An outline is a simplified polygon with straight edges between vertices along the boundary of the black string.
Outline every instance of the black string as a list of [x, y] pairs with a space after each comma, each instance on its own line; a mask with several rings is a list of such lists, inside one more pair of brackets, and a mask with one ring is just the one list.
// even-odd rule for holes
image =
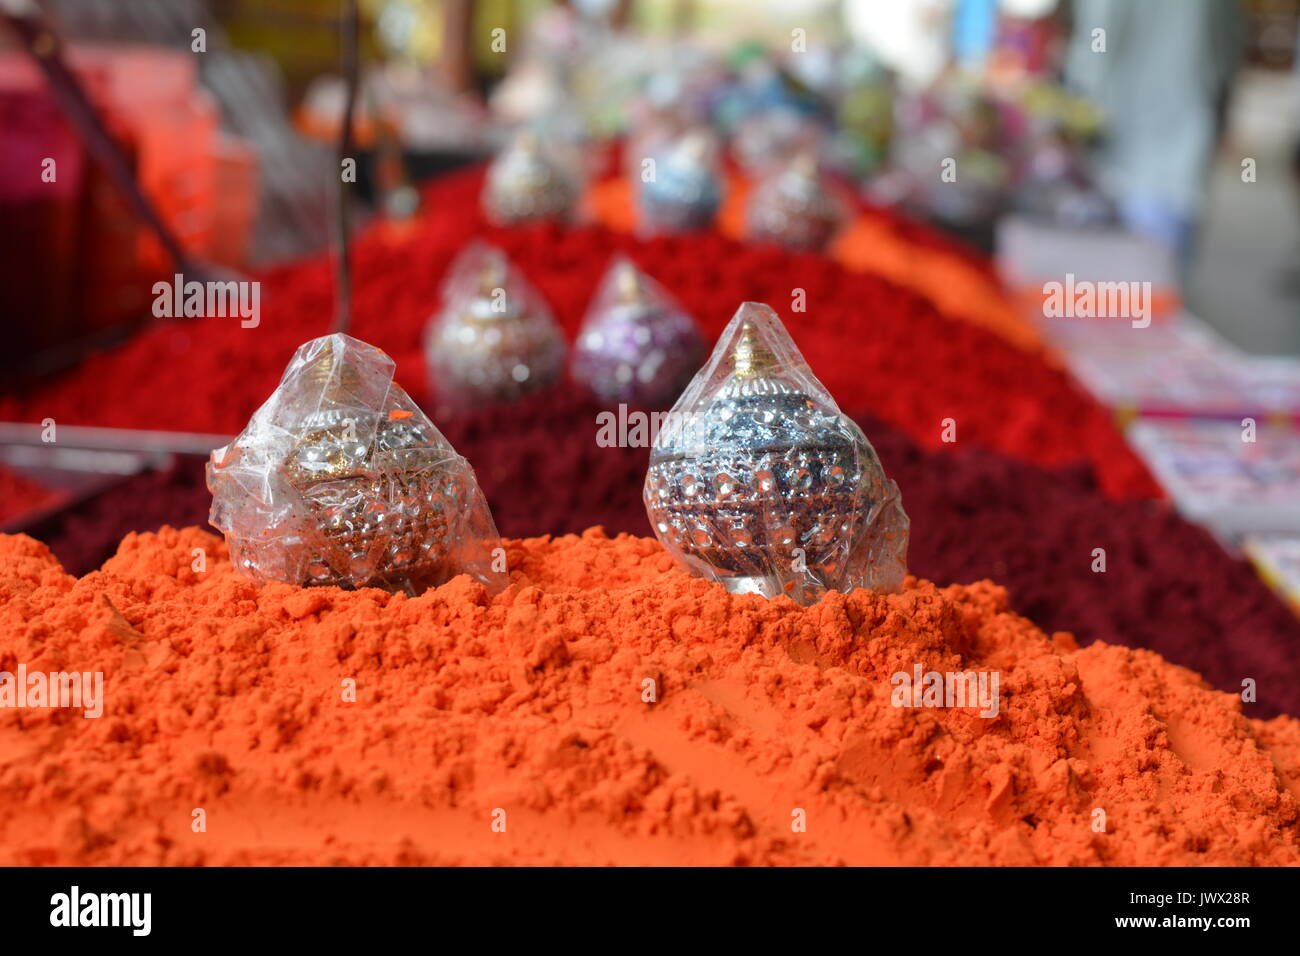
[[341, 39], [346, 99], [339, 138], [338, 171], [340, 185], [337, 224], [337, 305], [335, 332], [348, 332], [351, 322], [350, 194], [348, 184], [342, 174], [344, 162], [351, 159], [355, 165], [353, 126], [359, 83], [359, 17], [357, 0], [343, 0], [343, 14], [341, 22]]

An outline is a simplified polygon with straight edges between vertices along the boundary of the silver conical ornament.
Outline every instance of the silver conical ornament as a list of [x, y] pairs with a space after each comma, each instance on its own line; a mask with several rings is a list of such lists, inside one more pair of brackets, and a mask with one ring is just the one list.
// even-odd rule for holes
[[724, 331], [712, 355], [668, 415], [653, 445], [644, 491], [647, 513], [657, 538], [673, 556], [695, 575], [719, 581], [734, 593], [785, 594], [801, 605], [812, 604], [828, 590], [898, 590], [905, 574], [909, 524], [896, 484], [888, 478], [860, 428], [841, 413], [833, 398], [813, 374], [774, 311], [764, 304], [744, 303]]

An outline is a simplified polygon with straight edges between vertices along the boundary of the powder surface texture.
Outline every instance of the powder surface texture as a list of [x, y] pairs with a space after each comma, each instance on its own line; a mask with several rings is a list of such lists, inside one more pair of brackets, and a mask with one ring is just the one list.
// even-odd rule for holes
[[[1220, 690], [1241, 690], [1243, 678], [1257, 681], [1259, 699], [1242, 704], [1248, 717], [1300, 712], [1300, 619], [1261, 581], [1247, 562], [1231, 558], [1208, 534], [1184, 521], [1165, 502], [1110, 501], [1096, 487], [1087, 466], [1045, 470], [978, 447], [925, 450], [898, 429], [865, 414], [855, 415], [900, 490], [912, 521], [908, 564], [913, 573], [942, 585], [992, 579], [1006, 587], [1012, 608], [1048, 631], [1070, 630], [1082, 645], [1097, 640], [1155, 650], [1172, 661], [1197, 671]], [[518, 538], [575, 532], [600, 524], [610, 533], [650, 534], [641, 493], [648, 458], [645, 448], [598, 447], [593, 440], [599, 406], [570, 386], [513, 405], [489, 408], [452, 420], [444, 434], [474, 465], [501, 534]], [[81, 575], [100, 567], [128, 532], [205, 523], [210, 502], [200, 458], [136, 478], [29, 531], [48, 545], [70, 573]], [[1093, 572], [1095, 548], [1106, 551], [1107, 572]]]
[[[507, 542], [513, 584], [494, 599], [464, 577], [418, 597], [253, 584], [234, 575], [220, 540], [195, 529], [128, 536], [102, 570], [78, 580], [64, 573], [45, 546], [25, 536], [0, 537], [0, 669], [103, 671], [105, 714], [96, 720], [65, 709], [0, 709], [0, 863], [324, 864], [328, 863], [957, 864], [1300, 864], [1300, 721], [1246, 719], [1238, 701], [1152, 653], [1096, 644], [1080, 651], [1067, 634], [1046, 635], [1008, 610], [1004, 590], [987, 582], [942, 589], [913, 578], [898, 595], [834, 594], [811, 608], [727, 592], [679, 571], [653, 540], [600, 533]], [[891, 676], [922, 671], [998, 674], [999, 715], [989, 720], [970, 708], [895, 707]], [[193, 548], [206, 551], [206, 570], [193, 571]]]

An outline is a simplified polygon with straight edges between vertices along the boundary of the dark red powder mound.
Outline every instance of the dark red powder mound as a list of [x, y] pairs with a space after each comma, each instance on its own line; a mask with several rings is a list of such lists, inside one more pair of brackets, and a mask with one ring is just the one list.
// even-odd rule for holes
[[[1075, 387], [1064, 372], [984, 330], [944, 316], [922, 298], [873, 275], [849, 272], [824, 257], [735, 243], [713, 233], [642, 240], [595, 227], [563, 228], [547, 225], [502, 231], [484, 226], [478, 208], [479, 171], [448, 176], [426, 190], [426, 214], [414, 230], [397, 237], [387, 226], [375, 227], [357, 242], [353, 334], [388, 351], [398, 363], [398, 378], [412, 394], [428, 394], [420, 334], [437, 302], [438, 287], [448, 263], [470, 238], [479, 233], [502, 245], [551, 302], [571, 338], [612, 253], [622, 250], [681, 299], [713, 338], [744, 300], [766, 301], [781, 313], [811, 365], [843, 407], [867, 408], [929, 447], [938, 446], [946, 417], [956, 421], [958, 439], [1044, 465], [1090, 464], [1106, 492], [1117, 497], [1155, 497], [1161, 493], [1098, 404]], [[271, 271], [262, 277], [260, 326], [244, 329], [236, 317], [168, 322], [19, 398], [0, 399], [0, 419], [184, 430], [234, 434], [272, 390], [297, 345], [329, 331], [334, 308], [332, 263], [323, 258]], [[792, 311], [796, 300], [806, 301], [806, 312]]]
[[[1149, 648], [1202, 673], [1218, 688], [1238, 691], [1245, 676], [1260, 682], [1260, 702], [1244, 706], [1251, 717], [1300, 712], [1300, 623], [1243, 562], [1230, 559], [1213, 539], [1156, 501], [1113, 502], [1096, 490], [1086, 465], [1047, 471], [965, 443], [935, 451], [923, 450], [901, 430], [857, 414], [890, 475], [898, 481], [912, 524], [909, 564], [912, 572], [942, 584], [990, 578], [1007, 587], [1014, 607], [1048, 631], [1070, 630], [1084, 643], [1094, 640]], [[447, 436], [474, 465], [503, 536], [520, 537], [578, 531], [599, 523], [609, 532], [650, 533], [640, 496], [648, 454], [643, 448], [601, 448], [595, 444], [597, 406], [570, 385], [522, 402], [439, 423]], [[187, 460], [170, 472], [138, 478], [34, 532], [77, 574], [92, 570], [111, 554], [126, 531], [204, 523], [210, 499], [203, 482], [202, 460]], [[1106, 549], [1106, 573], [1092, 572], [1094, 548]]]
[[179, 527], [197, 525], [218, 534], [206, 521], [212, 498], [205, 487], [204, 470], [206, 459], [187, 455], [165, 470], [148, 472], [127, 478], [93, 497], [22, 531], [47, 543], [68, 572], [80, 577], [97, 569], [116, 552], [119, 541], [131, 531], [153, 531], [164, 525]]

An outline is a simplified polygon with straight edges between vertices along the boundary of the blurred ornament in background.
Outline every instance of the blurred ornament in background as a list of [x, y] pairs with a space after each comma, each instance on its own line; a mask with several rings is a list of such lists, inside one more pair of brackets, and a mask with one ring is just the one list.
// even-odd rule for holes
[[677, 397], [697, 369], [705, 353], [703, 340], [693, 320], [662, 286], [640, 271], [628, 258], [619, 255], [608, 269], [589, 307], [577, 339], [572, 366], [573, 377], [603, 400], [663, 408]]
[[207, 468], [209, 490], [213, 493], [210, 522], [225, 534], [235, 569], [258, 582], [276, 581], [303, 586], [376, 587], [415, 594], [466, 573], [493, 589], [505, 583], [504, 575], [493, 571], [493, 549], [501, 547], [493, 520], [472, 469], [393, 379], [395, 364], [383, 351], [346, 335], [336, 334], [309, 341], [297, 350], [276, 390], [231, 444], [212, 452]]
[[895, 483], [885, 475], [876, 454], [857, 425], [842, 414], [832, 397], [812, 373], [776, 314], [766, 304], [744, 303], [724, 331], [710, 359], [671, 410], [653, 445], [644, 491], [647, 514], [658, 539], [670, 554], [695, 575], [722, 582], [732, 593], [785, 594], [801, 605], [812, 604], [828, 590], [898, 590], [905, 574], [909, 524]]
[[425, 350], [440, 408], [453, 409], [509, 401], [552, 384], [562, 375], [565, 358], [565, 340], [548, 306], [537, 291], [499, 249], [476, 240], [456, 258], [443, 285], [441, 309], [431, 322], [425, 338]]
[[491, 93], [489, 103], [492, 115], [500, 124], [512, 126], [528, 123], [537, 117], [558, 108], [566, 98], [564, 79], [556, 66], [544, 60], [533, 58], [512, 65], [510, 71]]
[[626, 133], [622, 159], [625, 175], [632, 181], [637, 181], [643, 174], [646, 159], [658, 156], [688, 131], [707, 123], [707, 116], [692, 109], [686, 100], [682, 86], [683, 78], [671, 72], [655, 72], [643, 78], [643, 89], [628, 105], [626, 119]]
[[643, 158], [638, 179], [638, 211], [642, 230], [648, 234], [705, 229], [712, 224], [723, 197], [723, 184], [719, 169], [718, 150], [711, 134], [701, 129], [693, 129], [664, 146], [653, 156]]
[[746, 118], [772, 112], [794, 113], [813, 119], [829, 119], [829, 102], [800, 78], [795, 63], [806, 64], [809, 56], [807, 52], [789, 58], [789, 66], [760, 46], [745, 50], [745, 44], [732, 58], [735, 73], [732, 79], [719, 90], [713, 112], [716, 120], [724, 129], [733, 130]]
[[907, 132], [894, 138], [891, 151], [890, 172], [872, 179], [867, 194], [872, 201], [884, 204], [902, 204], [945, 225], [958, 228], [991, 222], [1006, 202], [1010, 175], [1010, 164], [996, 153], [966, 145], [960, 125], [942, 116], [919, 120], [915, 112], [907, 121]]
[[791, 248], [813, 251], [823, 249], [847, 217], [844, 205], [827, 185], [819, 171], [816, 155], [809, 150], [797, 156], [783, 169], [770, 176], [756, 188], [747, 208], [747, 238], [752, 241], [772, 241]]
[[748, 116], [738, 123], [731, 140], [731, 154], [742, 169], [751, 176], [761, 176], [786, 165], [802, 152], [816, 150], [825, 133], [816, 119], [790, 109], [773, 109]]
[[568, 218], [579, 196], [575, 173], [544, 147], [536, 134], [526, 131], [519, 134], [489, 165], [483, 194], [483, 207], [489, 219], [500, 226], [539, 220]]
[[923, 208], [936, 222], [952, 227], [978, 226], [993, 222], [1007, 204], [1010, 181], [1010, 164], [997, 154], [983, 149], [971, 149], [958, 154], [952, 168], [962, 171], [950, 181], [944, 181], [934, 176], [922, 188], [920, 196]]

